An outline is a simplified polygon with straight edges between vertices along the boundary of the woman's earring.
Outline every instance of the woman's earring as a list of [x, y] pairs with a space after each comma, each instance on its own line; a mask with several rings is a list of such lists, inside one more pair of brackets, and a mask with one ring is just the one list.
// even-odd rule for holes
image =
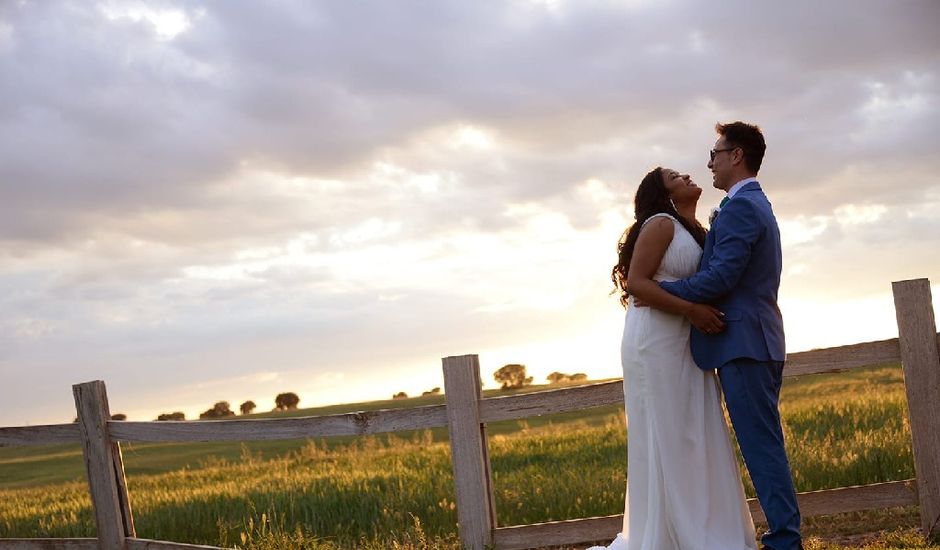
[[674, 210], [675, 211], [677, 211], [677, 208], [673, 200], [670, 197], [669, 202]]

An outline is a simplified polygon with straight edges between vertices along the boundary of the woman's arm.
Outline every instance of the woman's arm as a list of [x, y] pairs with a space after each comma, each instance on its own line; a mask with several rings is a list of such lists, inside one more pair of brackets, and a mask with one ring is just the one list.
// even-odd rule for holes
[[649, 222], [642, 229], [635, 245], [628, 272], [628, 292], [651, 307], [667, 312], [686, 316], [695, 327], [707, 333], [716, 333], [723, 329], [724, 325], [719, 311], [707, 305], [693, 303], [673, 295], [666, 291], [652, 278], [656, 272], [674, 235], [675, 229], [673, 222], [666, 217], [659, 217]]

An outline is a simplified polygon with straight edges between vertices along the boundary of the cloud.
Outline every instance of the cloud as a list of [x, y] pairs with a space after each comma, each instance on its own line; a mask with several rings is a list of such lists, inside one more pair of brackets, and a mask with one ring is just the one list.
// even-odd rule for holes
[[[281, 176], [338, 177], [348, 186], [379, 160], [429, 173], [450, 174], [479, 190], [503, 189], [494, 200], [556, 193], [587, 177], [624, 178], [632, 166], [648, 164], [655, 139], [674, 143], [701, 102], [714, 105], [715, 116], [749, 112], [763, 121], [771, 138], [788, 129], [831, 148], [885, 147], [877, 128], [897, 116], [922, 117], [920, 128], [893, 127], [891, 141], [924, 138], [936, 119], [935, 39], [927, 27], [937, 7], [929, 2], [909, 4], [901, 15], [873, 4], [869, 10], [817, 7], [811, 20], [790, 6], [752, 10], [733, 3], [719, 7], [637, 6], [597, 3], [553, 9], [522, 2], [498, 6], [438, 2], [433, 8], [285, 3], [269, 5], [234, 3], [223, 9], [186, 10], [165, 2], [162, 9], [28, 4], [8, 9], [13, 49], [2, 61], [7, 79], [3, 176], [5, 235], [46, 243], [114, 224], [129, 232], [127, 220], [161, 213], [193, 217], [231, 205], [231, 215], [254, 215], [223, 191], [241, 183], [245, 162]], [[477, 124], [502, 137], [504, 145], [487, 164], [462, 165], [459, 151], [427, 150], [426, 139], [440, 143], [440, 130], [462, 124]], [[755, 47], [742, 47], [749, 40], [727, 31], [732, 14], [755, 30]], [[180, 21], [171, 40], [160, 32], [160, 13]], [[836, 19], [853, 25], [833, 41], [829, 21]], [[473, 193], [474, 218], [486, 207], [484, 193]], [[211, 229], [195, 227], [189, 233], [195, 240]], [[287, 197], [278, 197], [271, 210], [286, 207]], [[710, 127], [700, 127], [695, 139], [709, 136]], [[717, 66], [741, 65], [738, 71], [717, 70]]]
[[755, 5], [741, 1], [711, 5], [682, 2], [439, 2], [369, 3], [237, 2], [199, 7], [167, 0], [159, 2], [16, 2], [0, 6], [0, 280], [0, 374], [17, 382], [1, 394], [24, 411], [11, 419], [35, 418], [20, 389], [29, 383], [50, 391], [64, 380], [103, 377], [142, 400], [145, 390], [251, 376], [257, 369], [293, 376], [301, 373], [406, 369], [461, 349], [511, 347], [516, 340], [561, 338], [578, 323], [593, 323], [617, 301], [606, 300], [615, 239], [629, 220], [633, 189], [647, 169], [662, 164], [690, 173], [706, 189], [700, 214], [719, 199], [705, 165], [717, 120], [745, 119], [760, 122], [770, 143], [761, 178], [785, 230], [789, 288], [805, 295], [825, 292], [836, 278], [843, 294], [875, 292], [890, 278], [937, 274], [931, 253], [939, 191], [936, 128], [939, 124], [937, 2]]

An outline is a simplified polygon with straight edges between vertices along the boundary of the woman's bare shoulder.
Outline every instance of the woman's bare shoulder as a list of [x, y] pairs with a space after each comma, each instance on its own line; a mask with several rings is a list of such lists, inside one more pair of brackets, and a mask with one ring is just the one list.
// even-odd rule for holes
[[642, 227], [640, 232], [640, 236], [646, 235], [660, 237], [671, 237], [674, 233], [675, 229], [673, 219], [667, 216], [657, 216], [646, 221]]

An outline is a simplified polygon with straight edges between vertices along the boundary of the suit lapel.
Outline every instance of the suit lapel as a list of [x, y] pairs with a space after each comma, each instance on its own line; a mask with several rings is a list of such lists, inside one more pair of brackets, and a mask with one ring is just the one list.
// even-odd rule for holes
[[[714, 236], [714, 230], [709, 230], [707, 234], [705, 244], [699, 266], [700, 270], [706, 265], [713, 251], [715, 237]], [[754, 181], [746, 184], [739, 189], [731, 200], [739, 197], [742, 193], [755, 191], [762, 192], [762, 189], [758, 181]], [[716, 218], [716, 224], [719, 222]]]
[[711, 255], [714, 244], [714, 239], [715, 239], [713, 230], [709, 230], [707, 233], [702, 255], [700, 260], [699, 269], [700, 270], [706, 265]]

